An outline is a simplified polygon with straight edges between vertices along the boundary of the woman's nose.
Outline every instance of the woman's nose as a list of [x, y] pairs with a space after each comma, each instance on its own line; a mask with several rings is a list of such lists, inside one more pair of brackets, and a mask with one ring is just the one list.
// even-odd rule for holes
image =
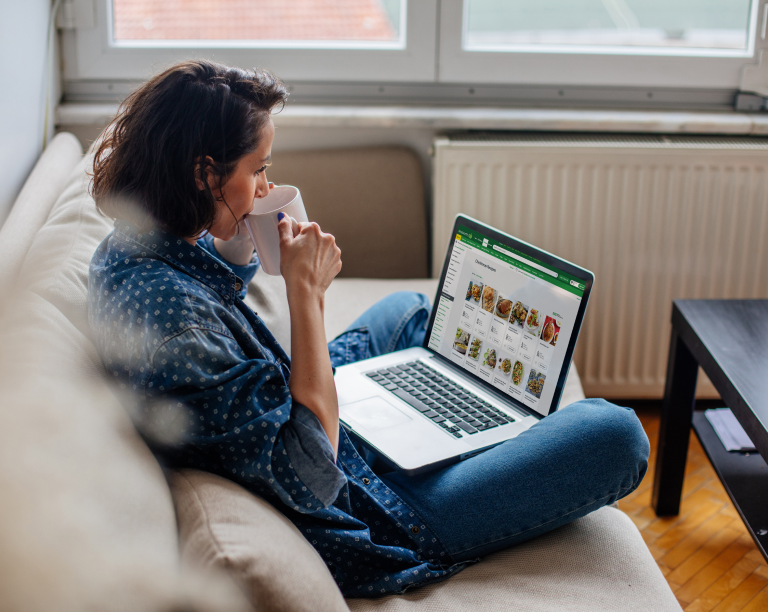
[[266, 172], [262, 172], [257, 183], [255, 194], [255, 198], [262, 198], [266, 196], [269, 192], [269, 183], [266, 176]]

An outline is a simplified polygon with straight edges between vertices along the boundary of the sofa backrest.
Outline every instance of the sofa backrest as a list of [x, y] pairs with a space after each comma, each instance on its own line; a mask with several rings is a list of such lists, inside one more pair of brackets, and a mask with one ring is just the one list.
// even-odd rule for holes
[[78, 140], [71, 134], [63, 133], [57, 135], [49, 144], [45, 152], [38, 161], [20, 192], [8, 217], [0, 229], [0, 254], [3, 264], [0, 268], [0, 295], [6, 295], [17, 278], [22, 264], [38, 230], [42, 226], [68, 180], [75, 165], [81, 160], [83, 152]]
[[269, 180], [282, 184], [290, 184], [299, 188], [310, 220], [318, 222], [323, 230], [333, 234], [342, 252], [343, 267], [339, 277], [388, 278], [428, 278], [428, 217], [421, 163], [415, 153], [407, 147], [376, 147], [274, 152], [272, 165], [267, 172]]

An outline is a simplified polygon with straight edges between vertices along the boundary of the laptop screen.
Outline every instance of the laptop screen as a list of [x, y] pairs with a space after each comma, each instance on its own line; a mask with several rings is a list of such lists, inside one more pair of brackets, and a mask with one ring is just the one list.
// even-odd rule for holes
[[563, 372], [563, 364], [570, 361], [586, 303], [586, 295], [591, 287], [591, 274], [585, 271], [465, 217], [458, 217], [454, 234], [438, 292], [438, 301], [428, 333], [427, 347], [524, 406], [546, 417], [559, 401], [567, 372]]

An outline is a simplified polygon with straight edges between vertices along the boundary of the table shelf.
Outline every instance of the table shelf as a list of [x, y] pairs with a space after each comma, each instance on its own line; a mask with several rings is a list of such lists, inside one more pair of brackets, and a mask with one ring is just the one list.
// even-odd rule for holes
[[724, 487], [763, 556], [768, 559], [768, 466], [758, 452], [745, 453], [731, 452], [726, 450], [703, 412], [694, 412], [692, 425], [702, 446]]

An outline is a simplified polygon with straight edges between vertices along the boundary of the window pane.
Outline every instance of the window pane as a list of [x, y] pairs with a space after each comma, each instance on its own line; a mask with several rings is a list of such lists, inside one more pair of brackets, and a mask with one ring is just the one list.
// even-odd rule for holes
[[113, 0], [114, 41], [162, 41], [185, 40], [216, 41], [272, 41], [291, 42], [323, 41], [399, 42], [401, 38], [401, 16], [405, 14], [405, 0]]
[[464, 48], [468, 50], [516, 50], [515, 47], [539, 45], [610, 46], [703, 49], [747, 49], [751, 0], [466, 0]]

